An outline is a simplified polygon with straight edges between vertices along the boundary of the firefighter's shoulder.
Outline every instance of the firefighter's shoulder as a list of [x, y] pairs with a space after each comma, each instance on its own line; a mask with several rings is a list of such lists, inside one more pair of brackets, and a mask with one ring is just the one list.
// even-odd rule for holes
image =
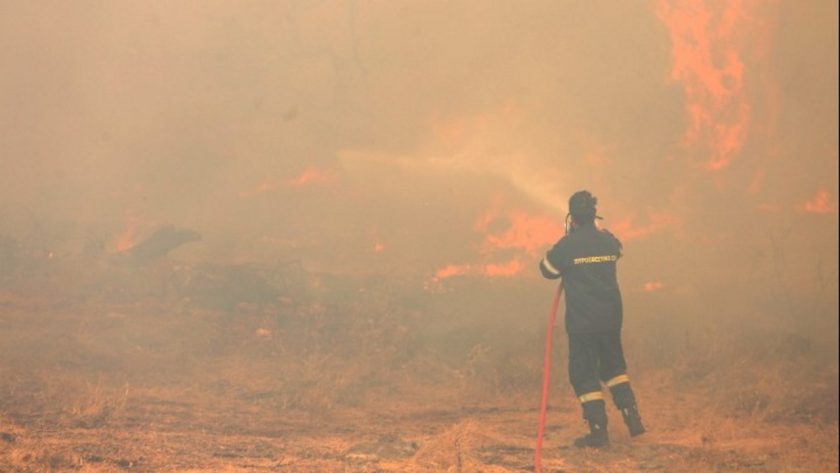
[[612, 238], [618, 245], [620, 249], [623, 249], [623, 245], [621, 241], [611, 232], [608, 229], [604, 228], [598, 228], [601, 233], [606, 235]]
[[617, 240], [619, 239], [612, 233], [612, 232], [605, 228], [601, 228], [597, 229], [603, 234], [607, 235]]

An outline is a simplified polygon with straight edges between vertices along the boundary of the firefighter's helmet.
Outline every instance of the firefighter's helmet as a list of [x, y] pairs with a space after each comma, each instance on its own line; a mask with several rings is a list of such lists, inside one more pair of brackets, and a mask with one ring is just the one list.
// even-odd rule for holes
[[583, 190], [577, 192], [570, 197], [569, 202], [569, 213], [576, 222], [581, 223], [591, 223], [596, 218], [597, 208], [597, 198], [592, 195], [589, 191]]

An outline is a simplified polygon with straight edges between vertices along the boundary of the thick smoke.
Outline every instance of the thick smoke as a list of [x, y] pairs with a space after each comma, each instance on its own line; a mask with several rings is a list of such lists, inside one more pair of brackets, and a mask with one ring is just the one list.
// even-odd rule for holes
[[337, 272], [407, 272], [420, 279], [451, 277], [534, 277], [534, 263], [559, 234], [568, 194], [585, 187], [600, 197], [605, 224], [625, 240], [627, 257], [621, 271], [630, 299], [666, 293], [694, 304], [716, 294], [715, 307], [798, 307], [803, 300], [822, 315], [837, 304], [837, 6], [835, 2], [516, 2], [366, 2], [340, 1], [122, 3], [118, 2], [3, 2], [0, 17], [2, 80], [2, 232], [20, 240], [51, 231], [47, 244], [71, 253], [74, 234], [96, 235], [112, 253], [164, 223], [195, 228], [205, 240], [181, 251], [183, 257], [215, 261], [302, 260], [308, 267]]

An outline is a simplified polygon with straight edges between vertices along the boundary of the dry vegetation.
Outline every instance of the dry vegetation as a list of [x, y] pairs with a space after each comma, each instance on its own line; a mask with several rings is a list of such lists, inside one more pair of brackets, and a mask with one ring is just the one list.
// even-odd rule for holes
[[[0, 471], [147, 471], [432, 472], [508, 472], [532, 470], [540, 376], [546, 286], [464, 279], [434, 289], [412, 281], [313, 274], [294, 264], [255, 266], [191, 266], [162, 260], [143, 268], [125, 268], [114, 262], [50, 261], [50, 270], [32, 264], [27, 273], [4, 279], [0, 298]], [[566, 447], [584, 428], [565, 378], [565, 343], [559, 335], [545, 458], [545, 471], [836, 471], [838, 426], [837, 345], [833, 337], [802, 334], [754, 321], [676, 319], [671, 312], [639, 314], [627, 324], [625, 341], [640, 402], [650, 433], [631, 441], [611, 409], [613, 447], [603, 452], [578, 451]]]

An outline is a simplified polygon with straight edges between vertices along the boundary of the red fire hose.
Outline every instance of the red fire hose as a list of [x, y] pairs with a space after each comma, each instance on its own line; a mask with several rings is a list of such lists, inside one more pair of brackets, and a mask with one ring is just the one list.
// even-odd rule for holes
[[535, 453], [535, 473], [541, 473], [541, 461], [542, 445], [545, 426], [547, 407], [549, 390], [550, 368], [553, 334], [557, 310], [559, 305], [560, 298], [563, 292], [563, 285], [561, 281], [558, 287], [553, 300], [549, 315], [549, 320], [547, 329], [545, 346], [542, 391], [542, 397], [540, 409], [539, 423]]

